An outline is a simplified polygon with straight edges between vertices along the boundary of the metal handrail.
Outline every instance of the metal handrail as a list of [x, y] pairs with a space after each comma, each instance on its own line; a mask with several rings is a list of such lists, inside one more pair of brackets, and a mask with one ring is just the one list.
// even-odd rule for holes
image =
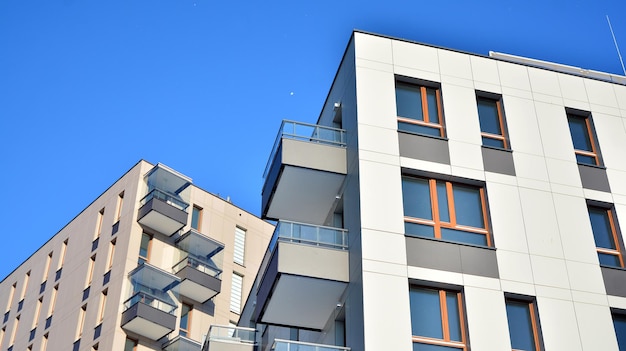
[[159, 189], [155, 188], [148, 193], [145, 197], [141, 199], [140, 204], [143, 205], [150, 201], [151, 199], [156, 198], [165, 202], [181, 210], [185, 211], [189, 205], [189, 204], [181, 200], [174, 195], [168, 193]]
[[[271, 350], [282, 351], [342, 351], [340, 350], [348, 351], [352, 348], [330, 345], [318, 344], [305, 342], [285, 340], [281, 339], [275, 339]], [[277, 345], [279, 348], [281, 344], [286, 347], [277, 349]], [[291, 346], [295, 346], [292, 348]]]

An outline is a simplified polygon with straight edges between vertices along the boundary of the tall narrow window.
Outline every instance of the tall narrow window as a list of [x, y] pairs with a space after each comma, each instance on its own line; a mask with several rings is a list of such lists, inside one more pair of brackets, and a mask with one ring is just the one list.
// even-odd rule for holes
[[82, 336], [84, 325], [87, 307], [87, 303], [79, 309], [79, 317], [77, 327], [77, 334], [76, 338], [78, 339]]
[[96, 255], [94, 255], [90, 258], [88, 266], [88, 272], [87, 277], [86, 284], [88, 287], [91, 283], [93, 278], [94, 266], [95, 268]]
[[240, 265], [244, 265], [245, 252], [245, 248], [246, 230], [242, 229], [243, 228], [235, 227], [234, 250], [234, 262]]
[[488, 224], [485, 193], [483, 188], [434, 179], [417, 178], [405, 176], [402, 180], [403, 200], [405, 224], [405, 234], [410, 235], [434, 238], [491, 247], [491, 241]]
[[42, 339], [41, 350], [42, 351], [47, 351], [48, 338], [49, 334], [47, 333], [45, 334], [44, 335]]
[[622, 253], [622, 245], [615, 217], [612, 209], [589, 205], [588, 210], [599, 260], [601, 265], [617, 267], [624, 267], [624, 259]]
[[200, 231], [202, 218], [202, 208], [198, 207], [199, 206], [194, 205], [192, 209], [192, 213], [191, 226], [192, 228], [198, 230], [196, 231]]
[[48, 316], [51, 316], [54, 312], [59, 287], [58, 284], [57, 284], [52, 291], [50, 302], [49, 311]]
[[142, 234], [139, 253], [139, 259], [138, 263], [141, 264], [149, 261], [150, 255], [152, 236], [148, 235], [150, 234], [143, 233]]
[[599, 154], [599, 149], [595, 139], [595, 135], [590, 113], [578, 114], [567, 113], [567, 118], [576, 156], [577, 162], [582, 164], [597, 165], [601, 165]]
[[116, 244], [116, 240], [115, 239], [110, 242], [110, 243], [108, 259], [107, 266], [108, 270], [110, 270], [112, 268], [115, 251]]
[[461, 292], [417, 286], [410, 286], [410, 301], [413, 342], [413, 350], [467, 350], [467, 341], [465, 329], [462, 297]]
[[399, 130], [440, 137], [444, 137], [443, 118], [440, 88], [434, 83], [430, 86], [396, 81], [396, 102], [398, 125]]
[[124, 350], [125, 351], [136, 351], [137, 346], [138, 342], [135, 340], [127, 338], [125, 341]]
[[32, 271], [28, 271], [25, 275], [24, 281], [21, 292], [17, 310], [19, 313], [23, 307], [24, 301], [30, 278], [31, 272]]
[[17, 285], [17, 281], [16, 283], [12, 284], [11, 289], [10, 287], [9, 297], [8, 297], [6, 309], [7, 312], [7, 314], [10, 309], [12, 305], [16, 289]]
[[101, 322], [103, 321], [105, 312], [106, 303], [107, 299], [108, 289], [106, 289], [102, 291], [99, 308], [98, 316], [98, 321]]
[[104, 214], [105, 209], [103, 207], [98, 213], [98, 215], [96, 229], [94, 237], [95, 238], [99, 237], [101, 235], [102, 227], [103, 222]]
[[506, 298], [506, 305], [507, 317], [512, 348], [513, 350], [540, 351], [541, 349], [539, 322], [535, 309], [534, 302], [508, 298]]
[[42, 283], [46, 282], [48, 278], [48, 276], [51, 266], [53, 254], [53, 252], [50, 252], [47, 257], [46, 260], [44, 272], [42, 280]]
[[189, 337], [192, 314], [192, 310], [193, 308], [190, 304], [183, 303], [182, 306], [181, 310], [181, 314], [179, 328], [179, 335], [186, 337]]
[[118, 195], [117, 204], [117, 208], [116, 215], [115, 220], [116, 218], [116, 222], [119, 221], [121, 216], [123, 203], [124, 196], [124, 192], [122, 192]]
[[477, 96], [477, 105], [483, 145], [505, 149], [509, 149], [505, 125], [504, 114], [501, 99], [497, 99], [481, 96]]
[[242, 287], [243, 285], [243, 277], [237, 273], [233, 272], [232, 279], [231, 295], [230, 302], [230, 311], [240, 314], [241, 310]]
[[37, 300], [35, 311], [32, 327], [33, 328], [37, 327], [40, 316], [41, 309], [43, 301], [43, 297], [42, 297]]
[[20, 320], [20, 316], [18, 315], [15, 319], [14, 325], [12, 330], [11, 335], [9, 342], [9, 345], [14, 345], [17, 332], [19, 325]]
[[60, 279], [64, 262], [66, 256], [69, 239], [66, 239], [62, 244], [60, 256], [56, 273], [55, 274], [55, 281], [57, 281]]

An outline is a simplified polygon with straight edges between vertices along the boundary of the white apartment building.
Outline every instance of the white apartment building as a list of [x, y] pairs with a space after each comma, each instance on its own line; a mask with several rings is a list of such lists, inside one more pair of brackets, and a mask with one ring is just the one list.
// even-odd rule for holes
[[273, 226], [229, 202], [194, 185], [190, 178], [161, 164], [154, 165], [142, 160], [134, 166], [17, 268], [0, 282], [0, 351], [148, 351], [199, 351], [210, 324], [236, 325], [273, 230]]
[[495, 53], [483, 56], [362, 32], [354, 31], [316, 125], [283, 121], [265, 172], [261, 217], [279, 221], [240, 320], [242, 334], [256, 329], [256, 337], [245, 341], [237, 334], [230, 339], [209, 336], [205, 351], [235, 350], [317, 351], [526, 350], [626, 350], [626, 278], [623, 229], [626, 225], [626, 77]]

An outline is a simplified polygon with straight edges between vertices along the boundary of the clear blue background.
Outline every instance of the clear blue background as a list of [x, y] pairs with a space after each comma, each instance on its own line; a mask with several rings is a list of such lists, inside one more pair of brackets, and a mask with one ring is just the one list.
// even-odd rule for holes
[[230, 196], [234, 204], [259, 215], [262, 173], [282, 118], [315, 123], [353, 28], [486, 55], [491, 50], [623, 75], [605, 15], [609, 15], [619, 44], [626, 52], [626, 0], [601, 1], [483, 1], [479, 0], [401, 1], [225, 1], [185, 0], [1, 0], [0, 5], [0, 200], [0, 279], [4, 278], [141, 158], [154, 163], [161, 162], [193, 178], [196, 185], [223, 197]]

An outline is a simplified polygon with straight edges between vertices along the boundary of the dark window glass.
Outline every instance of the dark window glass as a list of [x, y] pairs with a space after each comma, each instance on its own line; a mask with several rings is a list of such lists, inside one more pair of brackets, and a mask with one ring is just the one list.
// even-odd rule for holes
[[46, 319], [45, 324], [45, 329], [48, 329], [51, 325], [52, 320], [52, 316], [50, 316]]
[[483, 136], [482, 139], [483, 145], [488, 146], [499, 148], [505, 148], [504, 141], [499, 139], [492, 138], [486, 137]]
[[595, 242], [597, 247], [612, 249], [616, 249], [611, 228], [607, 211], [604, 209], [599, 208], [595, 208], [589, 207], [589, 215], [592, 226]]
[[135, 351], [135, 349], [137, 345], [137, 341], [130, 339], [126, 339], [124, 349], [124, 351]]
[[397, 115], [403, 117], [424, 121], [422, 106], [421, 91], [421, 87], [402, 83], [396, 83], [396, 97]]
[[484, 246], [488, 246], [486, 235], [482, 234], [474, 233], [466, 231], [452, 229], [446, 228], [441, 228], [441, 238], [445, 240], [451, 241], [471, 244]]
[[20, 312], [21, 311], [23, 307], [24, 299], [20, 300], [18, 303], [17, 312]]
[[403, 202], [405, 215], [407, 216], [425, 219], [433, 219], [432, 214], [430, 192], [428, 180], [424, 179], [410, 178], [403, 178], [402, 187], [403, 185]]
[[191, 227], [194, 229], [199, 230], [199, 222], [201, 211], [202, 210], [197, 207], [193, 206], [192, 210], [192, 214]]
[[40, 294], [44, 292], [45, 290], [47, 281], [43, 281], [45, 282], [42, 282], [40, 286], [40, 290], [39, 292]]
[[532, 315], [530, 310], [531, 306], [528, 302], [511, 300], [507, 300], [506, 303], [507, 316], [512, 347], [517, 350], [524, 350], [533, 351], [537, 350], [537, 346], [535, 342], [535, 331], [533, 327]]
[[621, 351], [626, 350], [626, 315], [620, 314], [613, 314], [613, 322], [617, 338], [619, 349]]
[[97, 249], [99, 241], [99, 238], [97, 238], [93, 240], [92, 243], [91, 251], [93, 251]]
[[446, 222], [450, 222], [448, 197], [447, 194], [446, 183], [441, 181], [437, 181], [437, 197], [439, 212], [440, 220]]
[[103, 285], [109, 284], [108, 283], [110, 280], [111, 272], [110, 270], [108, 271], [104, 274], [103, 281]]
[[417, 288], [413, 288], [410, 292], [411, 318], [413, 335], [425, 336], [439, 339], [443, 339], [443, 330], [441, 320], [441, 311], [439, 291], [437, 290]]
[[448, 319], [450, 339], [456, 341], [462, 341], [462, 334], [460, 318], [459, 304], [458, 300], [457, 293], [448, 291], [446, 294], [446, 303], [448, 315]]
[[62, 272], [62, 268], [60, 268], [56, 271], [55, 276], [55, 282], [59, 280], [61, 276]]
[[33, 328], [30, 332], [29, 337], [29, 341], [32, 341], [34, 338], [36, 334], [36, 327], [34, 330]]
[[6, 311], [8, 312], [5, 312], [3, 319], [3, 323], [6, 323], [8, 321], [9, 317], [10, 311]]
[[435, 238], [434, 227], [429, 225], [425, 225], [414, 223], [409, 222], [405, 222], [405, 234], [410, 235], [424, 237]]
[[78, 351], [80, 348], [80, 339], [79, 339], [75, 341], [73, 345], [73, 351]]
[[494, 100], [482, 98], [478, 98], [477, 101], [478, 111], [481, 131], [484, 132], [497, 135], [501, 135], [500, 123], [497, 105], [497, 102]]
[[112, 229], [112, 234], [110, 235], [114, 235], [118, 232], [119, 228], [119, 222], [120, 224], [119, 219], [117, 222], [113, 224]]
[[592, 152], [592, 144], [586, 122], [586, 118], [577, 116], [570, 115], [568, 118], [569, 126], [572, 139], [575, 149], [580, 150], [588, 151]]
[[88, 287], [83, 290], [82, 301], [86, 300], [89, 297], [90, 287]]
[[454, 185], [453, 190], [457, 223], [460, 224], [480, 228], [484, 228], [484, 220], [482, 210], [482, 203], [479, 188], [468, 187], [460, 185]]
[[410, 291], [410, 301], [413, 344], [413, 350], [455, 350], [457, 351], [466, 349], [461, 304], [459, 300], [460, 294], [457, 292], [433, 288], [411, 286]]
[[429, 122], [438, 124], [440, 123], [439, 118], [436, 89], [430, 88], [426, 88], [427, 99], [428, 109]]
[[94, 335], [93, 339], [95, 340], [96, 339], [101, 335], [102, 325], [103, 324], [98, 324], [94, 330]]

